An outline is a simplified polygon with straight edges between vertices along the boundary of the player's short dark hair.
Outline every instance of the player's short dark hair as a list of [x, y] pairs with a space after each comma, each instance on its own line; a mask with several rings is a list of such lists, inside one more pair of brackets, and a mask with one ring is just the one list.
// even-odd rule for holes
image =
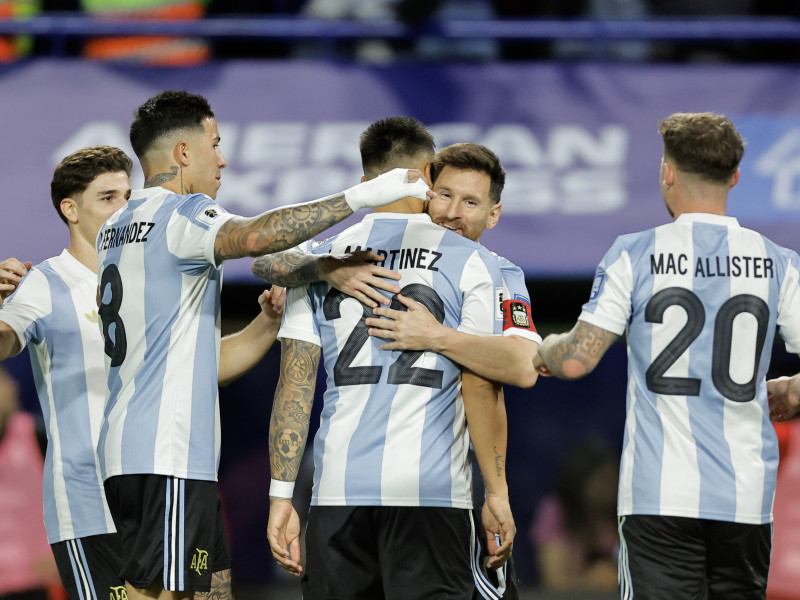
[[485, 146], [472, 143], [456, 143], [440, 150], [433, 159], [431, 169], [431, 178], [433, 184], [443, 169], [448, 166], [460, 170], [476, 171], [487, 174], [490, 178], [490, 199], [495, 203], [499, 203], [505, 182], [505, 172], [497, 155]]
[[706, 112], [707, 113], [675, 113], [659, 122], [659, 132], [663, 138], [665, 159], [673, 161], [679, 170], [700, 176], [704, 180], [715, 183], [728, 183], [735, 173], [744, 154], [745, 142], [730, 120], [724, 116]]
[[410, 163], [422, 156], [426, 159], [433, 156], [435, 149], [435, 143], [432, 135], [426, 126], [416, 119], [406, 116], [395, 116], [382, 119], [371, 124], [360, 136], [360, 149], [364, 174], [369, 179], [394, 168], [408, 168], [416, 166]]
[[215, 116], [207, 100], [202, 96], [189, 93], [185, 91], [167, 90], [150, 98], [135, 111], [129, 134], [132, 147], [137, 156], [142, 159], [155, 141], [173, 132], [184, 129], [201, 128], [203, 120]]
[[55, 169], [51, 183], [51, 196], [53, 204], [61, 219], [67, 224], [67, 220], [61, 210], [60, 205], [62, 199], [69, 198], [84, 192], [96, 177], [106, 173], [124, 172], [130, 177], [132, 169], [132, 160], [119, 148], [101, 145], [83, 148], [69, 155], [62, 160]]

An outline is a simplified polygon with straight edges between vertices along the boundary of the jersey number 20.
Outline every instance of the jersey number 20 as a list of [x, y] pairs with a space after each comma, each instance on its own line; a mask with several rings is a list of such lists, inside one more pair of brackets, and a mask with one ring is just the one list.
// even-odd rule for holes
[[[769, 319], [769, 308], [762, 298], [748, 294], [741, 294], [732, 297], [723, 303], [716, 316], [714, 325], [712, 359], [712, 379], [714, 386], [724, 397], [737, 402], [747, 402], [755, 397], [759, 365]], [[705, 310], [702, 302], [696, 294], [686, 288], [672, 287], [660, 291], [651, 298], [645, 309], [645, 320], [650, 323], [662, 323], [666, 309], [676, 305], [683, 308], [687, 316], [686, 324], [655, 359], [646, 372], [647, 388], [658, 394], [700, 396], [701, 380], [696, 378], [664, 376], [666, 372], [701, 334], [705, 323]], [[756, 343], [752, 377], [747, 383], [737, 383], [730, 375], [730, 362], [733, 340], [733, 327], [735, 318], [744, 313], [752, 315], [757, 323]]]

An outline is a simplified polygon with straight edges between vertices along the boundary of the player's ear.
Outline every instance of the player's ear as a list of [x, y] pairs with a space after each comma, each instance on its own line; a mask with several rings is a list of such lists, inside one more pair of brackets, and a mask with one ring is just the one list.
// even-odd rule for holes
[[729, 189], [731, 189], [736, 186], [739, 180], [740, 176], [740, 170], [737, 166], [737, 168], [732, 178], [731, 183]]
[[500, 217], [501, 212], [502, 208], [502, 204], [498, 201], [492, 208], [489, 213], [489, 216], [487, 220], [486, 227], [488, 229], [495, 227]]
[[366, 181], [367, 181], [367, 179], [365, 175], [362, 175], [361, 180], [360, 178], [360, 182], [362, 182], [362, 183]]
[[424, 178], [427, 184], [432, 188], [433, 184], [431, 176], [432, 168], [432, 162], [428, 162], [422, 170]]
[[173, 158], [179, 166], [185, 167], [189, 167], [189, 144], [183, 140], [178, 142], [175, 146], [173, 150]]
[[78, 223], [78, 205], [77, 201], [71, 198], [63, 198], [60, 203], [59, 207], [61, 212], [69, 223]]

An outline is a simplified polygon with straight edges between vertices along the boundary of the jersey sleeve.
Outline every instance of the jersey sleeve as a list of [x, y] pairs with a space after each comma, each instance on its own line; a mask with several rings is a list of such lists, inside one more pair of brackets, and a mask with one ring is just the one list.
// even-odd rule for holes
[[515, 335], [525, 338], [540, 344], [542, 339], [537, 330], [532, 319], [532, 313], [530, 297], [525, 282], [524, 273], [520, 268], [504, 258], [498, 256], [498, 261], [502, 274], [504, 292], [502, 301], [503, 321], [503, 336]]
[[780, 333], [784, 340], [788, 352], [800, 354], [800, 258], [794, 252], [787, 264], [786, 273], [780, 289], [777, 323]]
[[167, 240], [169, 251], [180, 259], [192, 261], [203, 260], [218, 267], [214, 251], [216, 236], [223, 224], [236, 216], [228, 212], [209, 197], [202, 194], [196, 194], [188, 197], [181, 203], [171, 217], [167, 227]]
[[309, 292], [309, 284], [288, 289], [286, 297], [281, 327], [277, 335], [278, 340], [291, 339], [305, 341], [321, 347], [321, 340], [310, 299]]
[[16, 335], [22, 348], [30, 342], [38, 343], [44, 336], [40, 321], [52, 313], [52, 304], [50, 290], [45, 275], [38, 270], [32, 269], [26, 276], [12, 295], [0, 307], [0, 320], [9, 325]]
[[630, 318], [632, 307], [633, 277], [632, 265], [629, 254], [623, 243], [622, 238], [618, 238], [603, 258], [596, 271], [589, 300], [583, 307], [578, 319], [619, 335], [623, 334]]
[[463, 300], [460, 323], [457, 330], [467, 333], [481, 336], [500, 334], [502, 330], [502, 313], [498, 303], [502, 292], [502, 280], [499, 269], [496, 265], [491, 265], [481, 257], [479, 253], [475, 251], [465, 264], [460, 281], [460, 288], [463, 294]]

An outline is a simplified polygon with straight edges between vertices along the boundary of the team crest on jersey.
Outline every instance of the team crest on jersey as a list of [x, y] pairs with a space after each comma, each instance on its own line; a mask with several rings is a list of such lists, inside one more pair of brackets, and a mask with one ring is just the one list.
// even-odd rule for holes
[[190, 569], [196, 571], [198, 575], [202, 575], [204, 570], [205, 572], [208, 568], [208, 553], [207, 551], [196, 548], [191, 561]]
[[598, 269], [595, 276], [591, 290], [590, 296], [590, 300], [595, 299], [599, 294], [603, 284], [605, 277], [605, 273], [602, 269]]
[[110, 596], [109, 600], [128, 600], [126, 586], [110, 586]]

